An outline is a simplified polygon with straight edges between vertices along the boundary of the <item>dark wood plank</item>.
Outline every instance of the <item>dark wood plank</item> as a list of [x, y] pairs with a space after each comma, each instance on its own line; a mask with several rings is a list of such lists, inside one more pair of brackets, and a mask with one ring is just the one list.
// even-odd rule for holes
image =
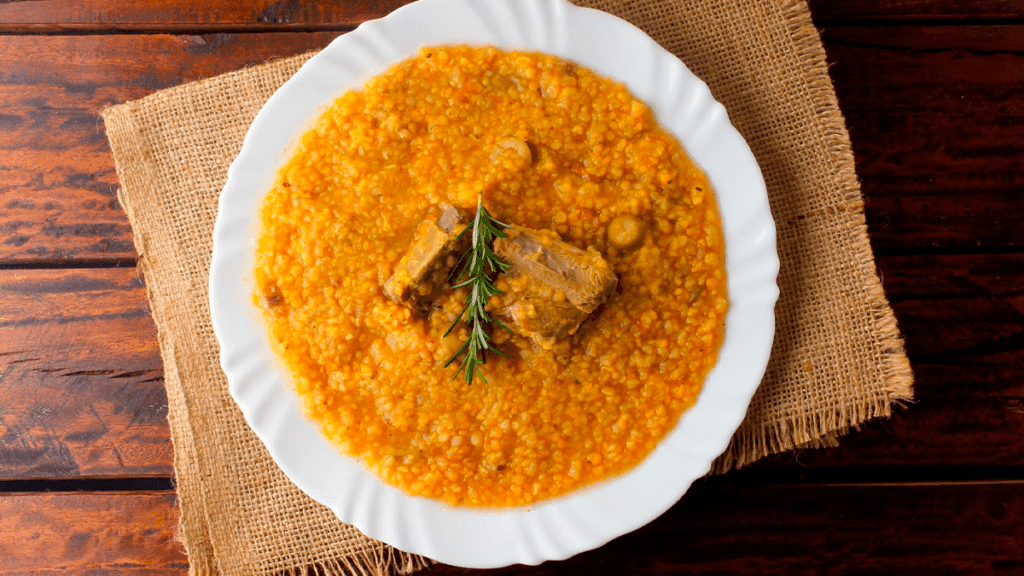
[[146, 299], [144, 286], [135, 269], [0, 271], [0, 393], [0, 479], [115, 477], [167, 477], [173, 475], [172, 452], [167, 421], [167, 405], [155, 330]]
[[996, 20], [1018, 20], [1024, 16], [1024, 2], [1017, 0], [809, 0], [808, 4], [816, 22], [829, 24], [852, 20], [872, 20], [880, 22], [905, 21], [919, 21]]
[[[311, 0], [218, 0], [200, 3], [184, 0], [148, 0], [140, 2], [125, 0], [85, 0], [74, 2], [54, 0], [38, 0], [31, 2], [7, 2], [0, 4], [0, 32], [44, 32], [110, 30], [144, 30], [173, 31], [177, 30], [300, 29], [336, 29], [353, 27], [366, 20], [381, 17], [412, 0], [356, 0], [328, 3]], [[816, 22], [829, 23], [870, 20], [879, 22], [926, 20], [1016, 20], [1024, 17], [1024, 3], [1019, 0], [845, 0], [810, 0], [809, 5]]]
[[[754, 466], [761, 467], [835, 468], [905, 466], [949, 467], [966, 466], [994, 467], [1024, 465], [1024, 350], [1010, 352], [912, 361], [915, 377], [915, 402], [895, 410], [891, 418], [871, 421], [844, 437], [837, 448], [800, 450], [771, 457]], [[936, 469], [932, 472], [940, 476], [960, 473]], [[995, 470], [978, 471], [983, 478], [985, 474], [1006, 475]]]
[[[549, 562], [536, 567], [513, 567], [500, 573], [577, 575], [606, 574], [814, 574], [1015, 574], [1023, 568], [1021, 521], [1024, 517], [1024, 486], [1013, 484], [868, 485], [858, 486], [785, 485], [769, 486], [698, 486], [691, 490], [679, 503], [654, 522], [599, 549], [561, 562]], [[462, 574], [466, 572], [439, 565], [424, 574]]]
[[[439, 564], [418, 574], [560, 574], [725, 574], [1018, 574], [1024, 567], [1024, 531], [1024, 486], [1020, 483], [957, 483], [910, 485], [748, 485], [717, 482], [696, 485], [680, 502], [655, 521], [600, 548], [560, 562], [548, 562], [536, 567], [516, 566], [494, 571], [474, 571]], [[9, 494], [0, 496], [0, 529], [5, 536], [0, 545], [0, 575], [45, 574], [138, 574], [180, 576], [187, 570], [179, 545], [171, 540], [176, 521], [173, 494], [79, 494]]]
[[1024, 254], [998, 254], [991, 255], [894, 256], [884, 255], [877, 257], [876, 261], [887, 296], [896, 313], [901, 329], [906, 336], [908, 353], [923, 363], [943, 361], [950, 363], [972, 356], [1024, 350], [1024, 309], [1020, 297], [1024, 292]]
[[923, 466], [963, 466], [1024, 465], [1024, 254], [997, 255], [884, 256], [877, 259], [885, 288], [905, 337], [916, 379], [916, 401], [890, 418], [867, 424], [863, 429], [845, 438], [838, 449], [807, 450], [774, 458], [762, 465], [839, 466], [884, 466], [896, 464]]
[[837, 95], [847, 121], [866, 200], [866, 209], [873, 245], [881, 250], [914, 247], [969, 248], [1024, 245], [1024, 197], [1019, 192], [1024, 186], [1024, 167], [1018, 159], [1024, 154], [1024, 111], [1019, 96], [1024, 90], [1024, 26], [989, 26], [981, 27], [915, 27], [835, 28], [822, 31]]
[[174, 538], [178, 516], [174, 493], [163, 492], [146, 494], [116, 493], [0, 493], [0, 575], [7, 576], [72, 574], [79, 575], [184, 576], [188, 570], [188, 562], [181, 545]]
[[209, 2], [199, 2], [184, 0], [87, 0], [72, 2], [56, 0], [39, 0], [31, 2], [5, 2], [0, 5], [0, 32], [46, 32], [110, 30], [133, 31], [141, 30], [152, 31], [204, 30], [211, 31], [239, 30], [342, 29], [352, 28], [364, 21], [381, 17], [412, 0], [348, 0], [344, 2], [322, 2], [310, 0], [217, 0]]
[[136, 35], [116, 36], [0, 37], [0, 178], [0, 262], [41, 262], [135, 258], [135, 251], [127, 219], [115, 198], [118, 182], [99, 113], [105, 107], [150, 94], [155, 90], [322, 47], [338, 34], [334, 33], [222, 34], [203, 36]]
[[[1024, 184], [1024, 169], [1017, 160], [1024, 148], [1024, 111], [1013, 96], [1024, 88], [1024, 26], [997, 27], [847, 28], [824, 31], [839, 99], [848, 121], [866, 197], [870, 229], [877, 249], [1019, 247], [1024, 241], [1024, 197], [1017, 193]], [[117, 180], [98, 114], [102, 107], [146, 95], [157, 89], [325, 45], [335, 33], [298, 34], [294, 33], [196, 36], [141, 35], [30, 37], [0, 36], [0, 146], [0, 262], [42, 262], [134, 258], [129, 226], [115, 199]]]

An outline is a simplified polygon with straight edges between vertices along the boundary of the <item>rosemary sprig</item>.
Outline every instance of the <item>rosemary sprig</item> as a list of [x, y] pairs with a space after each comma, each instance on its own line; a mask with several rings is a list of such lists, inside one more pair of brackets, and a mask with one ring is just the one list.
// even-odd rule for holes
[[499, 260], [493, 251], [491, 244], [495, 238], [507, 238], [503, 230], [509, 226], [493, 218], [482, 204], [482, 191], [478, 196], [478, 207], [472, 227], [468, 227], [459, 234], [459, 239], [470, 230], [472, 235], [472, 243], [454, 270], [461, 270], [452, 289], [469, 287], [466, 304], [444, 335], [446, 336], [464, 319], [470, 330], [469, 338], [446, 363], [445, 368], [463, 356], [454, 378], [462, 373], [467, 384], [471, 386], [474, 375], [478, 375], [486, 382], [479, 365], [486, 363], [485, 353], [489, 350], [502, 357], [510, 357], [492, 345], [483, 325], [493, 322], [502, 328], [511, 332], [502, 322], [488, 313], [485, 308], [488, 298], [501, 292], [494, 285], [490, 275], [508, 272], [509, 265]]

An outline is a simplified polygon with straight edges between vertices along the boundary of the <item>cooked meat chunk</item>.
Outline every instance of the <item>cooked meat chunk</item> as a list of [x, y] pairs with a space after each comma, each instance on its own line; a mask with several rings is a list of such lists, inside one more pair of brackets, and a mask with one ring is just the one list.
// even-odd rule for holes
[[567, 300], [588, 314], [604, 301], [615, 287], [617, 280], [610, 266], [595, 248], [582, 250], [562, 241], [556, 232], [545, 230], [533, 230], [522, 227], [513, 227], [507, 233], [507, 238], [494, 240], [494, 249], [497, 256], [512, 267], [509, 272], [510, 276], [526, 275], [538, 283], [556, 291], [563, 291]]
[[551, 349], [555, 341], [570, 336], [589, 315], [567, 301], [556, 301], [548, 294], [534, 285], [527, 285], [520, 291], [513, 289], [507, 291], [512, 296], [507, 303], [491, 312], [514, 332], [531, 339], [536, 344], [545, 349]]
[[443, 203], [441, 216], [436, 221], [426, 220], [420, 224], [410, 247], [395, 268], [394, 272], [384, 285], [384, 292], [390, 299], [426, 314], [447, 282], [448, 277], [458, 260], [468, 238], [468, 234], [461, 239], [456, 239], [468, 220], [464, 212]]
[[550, 350], [555, 340], [575, 333], [581, 323], [612, 293], [618, 281], [610, 266], [593, 247], [583, 250], [561, 241], [556, 232], [514, 227], [507, 232], [507, 238], [494, 240], [494, 251], [499, 258], [510, 265], [507, 280], [501, 282], [501, 287], [506, 293], [497, 299], [492, 313], [500, 319], [512, 330], [531, 339], [539, 346]]

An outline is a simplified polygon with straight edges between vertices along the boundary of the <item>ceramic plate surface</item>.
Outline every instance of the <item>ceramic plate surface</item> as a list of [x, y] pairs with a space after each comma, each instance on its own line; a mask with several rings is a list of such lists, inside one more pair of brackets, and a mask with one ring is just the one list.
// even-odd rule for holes
[[[336, 39], [275, 93], [253, 122], [222, 192], [214, 234], [210, 292], [212, 318], [232, 396], [281, 469], [305, 492], [367, 535], [401, 549], [464, 567], [490, 567], [561, 559], [598, 546], [653, 520], [675, 503], [726, 447], [765, 371], [773, 336], [778, 264], [774, 226], [762, 177], [753, 155], [707, 87], [679, 61], [636, 28], [608, 14], [571, 5], [562, 0], [420, 0]], [[359, 462], [339, 453], [302, 414], [285, 369], [272, 351], [260, 311], [252, 304], [254, 249], [259, 228], [259, 208], [279, 169], [290, 157], [298, 139], [337, 97], [429, 45], [466, 43], [540, 51], [573, 60], [602, 75], [624, 82], [635, 96], [650, 104], [659, 122], [678, 137], [693, 160], [706, 172], [717, 194], [724, 231], [730, 305], [720, 357], [696, 403], [649, 457], [628, 474], [533, 506], [491, 511], [456, 508], [421, 497], [412, 497], [380, 481]]]

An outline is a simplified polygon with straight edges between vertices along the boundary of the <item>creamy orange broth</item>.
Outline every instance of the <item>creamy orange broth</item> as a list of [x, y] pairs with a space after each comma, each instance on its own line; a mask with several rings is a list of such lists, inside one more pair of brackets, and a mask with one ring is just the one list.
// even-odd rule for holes
[[[380, 477], [408, 492], [466, 506], [515, 506], [553, 497], [629, 470], [646, 457], [694, 401], [721, 345], [727, 302], [720, 221], [709, 184], [674, 139], [657, 125], [649, 108], [616, 83], [554, 56], [461, 46], [429, 48], [336, 100], [302, 139], [293, 158], [282, 169], [262, 208], [263, 227], [256, 252], [256, 302], [264, 310], [272, 341], [288, 367], [307, 413], [342, 451], [360, 459]], [[520, 336], [494, 335], [512, 359], [491, 356], [471, 387], [444, 365], [464, 335], [441, 337], [464, 303], [465, 290], [445, 292], [427, 319], [385, 297], [382, 288], [423, 220], [437, 217], [440, 203], [451, 203], [473, 213], [480, 190], [491, 213], [501, 221], [558, 232], [563, 240], [583, 249], [593, 245], [610, 262], [619, 278], [619, 290], [570, 337], [543, 351]], [[646, 228], [641, 245], [626, 251], [609, 248], [605, 230], [619, 214], [637, 215]], [[511, 138], [527, 142], [533, 158], [526, 162], [498, 143]]]

